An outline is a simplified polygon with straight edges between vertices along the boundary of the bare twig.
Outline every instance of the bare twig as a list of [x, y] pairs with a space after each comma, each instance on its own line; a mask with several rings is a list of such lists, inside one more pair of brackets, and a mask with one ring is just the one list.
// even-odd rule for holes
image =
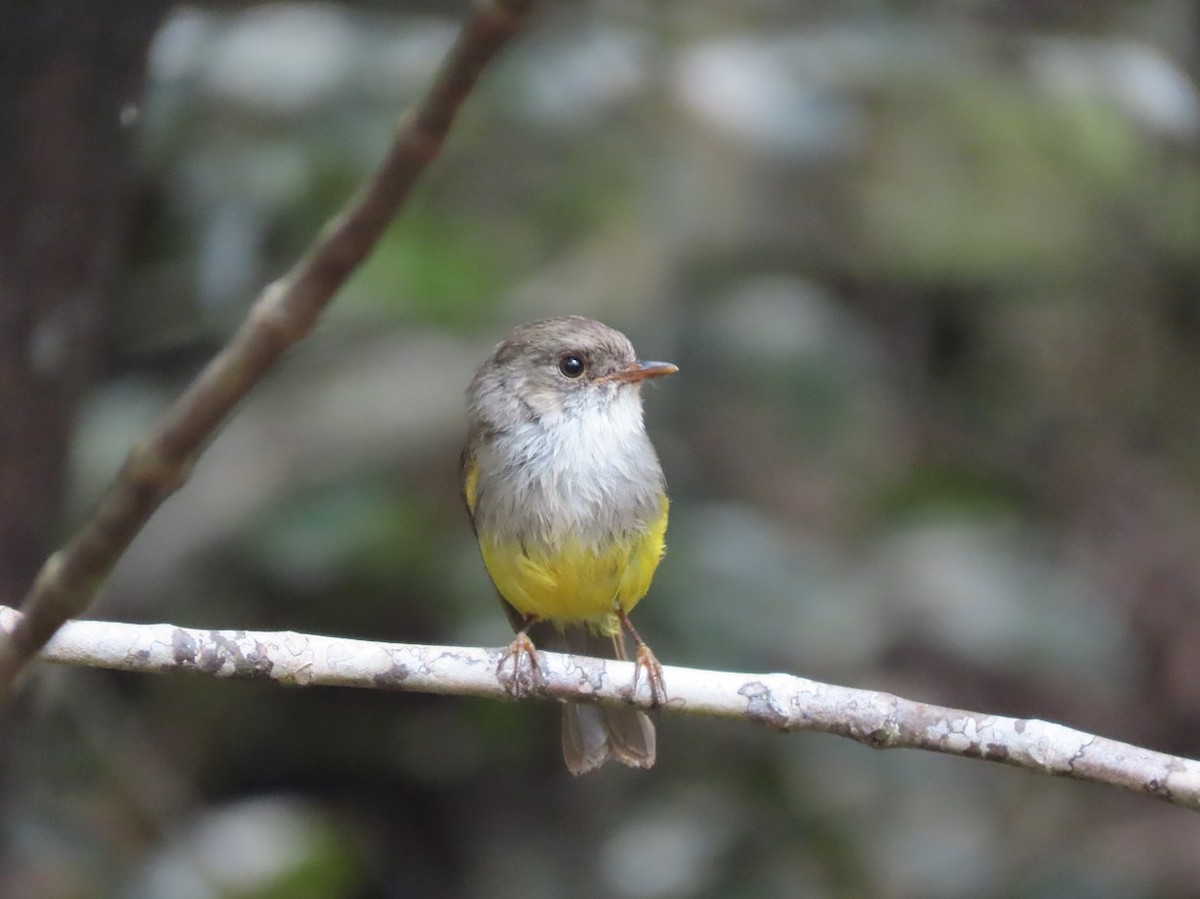
[[370, 252], [427, 165], [436, 157], [458, 110], [486, 65], [522, 26], [533, 0], [493, 0], [476, 6], [426, 94], [401, 121], [391, 147], [376, 173], [322, 231], [309, 250], [289, 272], [264, 290], [227, 346], [213, 359], [146, 438], [131, 450], [122, 468], [95, 514], [64, 547], [46, 562], [22, 604], [25, 615], [0, 645], [0, 702], [10, 693], [18, 673], [67, 619], [84, 611], [122, 553], [160, 504], [186, 481], [195, 459], [233, 409], [287, 349], [305, 337], [341, 285]]
[[[750, 721], [783, 731], [812, 730], [842, 735], [875, 748], [915, 748], [1003, 763], [1041, 773], [1114, 785], [1200, 811], [1200, 762], [1164, 754], [1035, 719], [1014, 719], [924, 704], [885, 693], [829, 685], [786, 674], [742, 674], [666, 666], [664, 672], [670, 696], [666, 711]], [[296, 686], [325, 685], [510, 699], [495, 675], [500, 650], [382, 643], [295, 633], [197, 630], [165, 624], [147, 625], [81, 621], [66, 624], [45, 648], [44, 659], [61, 663], [149, 673], [192, 671], [215, 677], [258, 678]], [[633, 663], [540, 653], [544, 697], [651, 707], [648, 689], [632, 694]], [[10, 633], [20, 625], [21, 613], [0, 605], [0, 633]]]

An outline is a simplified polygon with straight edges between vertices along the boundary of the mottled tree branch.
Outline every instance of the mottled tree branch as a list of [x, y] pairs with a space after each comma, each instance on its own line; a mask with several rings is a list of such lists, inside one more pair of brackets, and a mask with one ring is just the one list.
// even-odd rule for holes
[[[749, 721], [782, 731], [818, 731], [844, 736], [875, 748], [915, 748], [1008, 764], [1035, 772], [1109, 784], [1200, 811], [1200, 762], [1153, 751], [1036, 719], [1015, 719], [925, 704], [884, 693], [825, 684], [786, 674], [743, 674], [667, 666], [664, 672], [670, 699], [663, 711]], [[265, 679], [294, 686], [324, 685], [510, 699], [495, 673], [500, 649], [382, 643], [297, 633], [199, 630], [162, 624], [152, 626], [80, 620], [65, 625], [43, 650], [46, 661], [145, 673], [195, 672], [214, 677]], [[633, 664], [540, 652], [544, 686], [534, 694], [553, 699], [651, 706], [647, 687], [632, 694]], [[0, 605], [0, 633], [11, 633], [20, 625], [21, 613]]]
[[457, 112], [486, 65], [522, 26], [533, 0], [492, 0], [477, 4], [425, 95], [401, 121], [384, 161], [342, 211], [326, 225], [305, 255], [282, 277], [265, 288], [228, 344], [204, 369], [148, 435], [133, 448], [98, 509], [71, 540], [45, 563], [21, 606], [25, 614], [0, 644], [0, 702], [11, 692], [17, 674], [67, 619], [84, 611], [118, 559], [155, 510], [185, 482], [198, 455], [238, 403], [288, 349], [305, 337], [341, 285], [369, 254], [426, 167], [438, 153]]

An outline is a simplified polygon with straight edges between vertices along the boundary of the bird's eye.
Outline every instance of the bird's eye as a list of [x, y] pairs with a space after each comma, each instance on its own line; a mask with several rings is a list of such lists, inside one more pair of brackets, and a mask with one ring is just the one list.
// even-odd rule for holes
[[586, 368], [582, 358], [578, 355], [574, 354], [567, 354], [560, 359], [558, 366], [561, 373], [566, 377], [572, 379], [580, 377]]

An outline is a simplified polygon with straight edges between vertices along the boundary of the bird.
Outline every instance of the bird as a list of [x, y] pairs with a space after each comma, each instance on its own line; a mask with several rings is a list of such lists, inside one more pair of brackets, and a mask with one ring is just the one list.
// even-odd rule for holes
[[[626, 660], [625, 631], [636, 644], [634, 691], [644, 670], [654, 706], [667, 700], [660, 663], [629, 620], [629, 613], [647, 592], [664, 552], [669, 504], [663, 470], [645, 428], [640, 388], [645, 381], [678, 372], [674, 363], [639, 361], [627, 336], [597, 320], [573, 315], [542, 319], [513, 329], [477, 369], [467, 391], [469, 424], [462, 459], [462, 489], [485, 567], [517, 636], [498, 660], [497, 674], [508, 691], [518, 697], [541, 678], [535, 646], [584, 655]], [[578, 776], [612, 760], [634, 767], [650, 768], [656, 760], [656, 733], [647, 714], [632, 708], [565, 703], [561, 745], [567, 769]]]

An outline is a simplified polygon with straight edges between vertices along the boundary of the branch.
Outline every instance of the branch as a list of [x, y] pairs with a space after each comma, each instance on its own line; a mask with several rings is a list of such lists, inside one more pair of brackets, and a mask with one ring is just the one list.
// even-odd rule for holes
[[[663, 711], [754, 722], [784, 732], [808, 730], [837, 734], [878, 749], [914, 748], [1003, 763], [1035, 772], [1113, 785], [1200, 811], [1200, 762], [1153, 751], [1036, 719], [1014, 719], [930, 705], [879, 692], [830, 685], [786, 674], [741, 674], [670, 666], [663, 668], [670, 698]], [[266, 679], [293, 686], [333, 686], [511, 699], [495, 674], [501, 650], [385, 643], [296, 633], [199, 630], [166, 624], [142, 625], [79, 620], [65, 625], [43, 650], [45, 661], [144, 673], [194, 672], [221, 678]], [[545, 687], [538, 694], [546, 698], [651, 707], [648, 689], [631, 692], [634, 664], [539, 652]], [[21, 624], [22, 614], [0, 605], [0, 634], [14, 632]]]
[[18, 673], [67, 619], [84, 611], [125, 549], [164, 500], [182, 486], [201, 451], [241, 399], [250, 391], [286, 350], [306, 337], [339, 287], [372, 250], [422, 172], [437, 155], [458, 110], [487, 64], [523, 25], [533, 0], [493, 0], [477, 4], [424, 96], [400, 122], [392, 144], [376, 173], [324, 228], [306, 254], [285, 275], [264, 289], [228, 345], [211, 361], [141, 443], [132, 448], [118, 476], [93, 516], [64, 547], [47, 560], [22, 604], [25, 614], [0, 646], [0, 703], [10, 694]]

